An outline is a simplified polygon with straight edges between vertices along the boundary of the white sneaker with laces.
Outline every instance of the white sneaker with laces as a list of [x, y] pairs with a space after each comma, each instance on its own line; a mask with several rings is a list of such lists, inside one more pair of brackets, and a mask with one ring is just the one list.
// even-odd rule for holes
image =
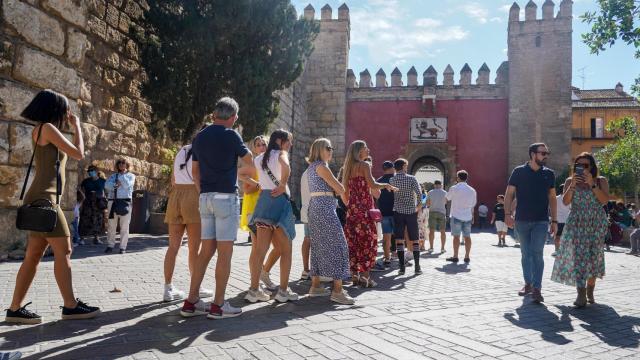
[[285, 289], [287, 290], [278, 289], [278, 291], [275, 297], [275, 300], [281, 303], [284, 303], [288, 301], [295, 301], [299, 299], [299, 295], [293, 292], [292, 292], [290, 288]]
[[235, 317], [242, 315], [242, 309], [231, 306], [229, 302], [225, 300], [223, 306], [219, 307], [212, 303], [211, 309], [207, 317], [211, 319], [221, 319]]
[[260, 275], [260, 280], [268, 290], [273, 290], [277, 288], [277, 284], [276, 286], [270, 279], [270, 273], [268, 272], [262, 271]]
[[309, 271], [303, 270], [303, 271], [301, 275], [301, 280], [308, 280], [310, 278]]
[[247, 302], [255, 303], [259, 301], [268, 301], [270, 300], [270, 296], [268, 295], [259, 288], [260, 289], [249, 289], [246, 294], [244, 298]]
[[199, 291], [199, 296], [202, 298], [214, 297], [214, 291], [210, 289], [203, 288], [201, 287]]
[[343, 291], [338, 293], [334, 292], [331, 293], [331, 295], [330, 300], [337, 303], [347, 305], [351, 305], [355, 304], [355, 300], [347, 294], [347, 293], [343, 288]]
[[208, 313], [208, 308], [205, 302], [201, 299], [199, 299], [197, 303], [193, 304], [194, 305], [194, 309], [191, 313], [191, 311], [184, 311], [184, 306], [180, 313], [182, 317], [192, 317], [205, 314]]
[[181, 300], [185, 299], [186, 295], [185, 292], [179, 290], [179, 289], [175, 288], [171, 285], [165, 285], [163, 296], [163, 301], [168, 302], [177, 300]]

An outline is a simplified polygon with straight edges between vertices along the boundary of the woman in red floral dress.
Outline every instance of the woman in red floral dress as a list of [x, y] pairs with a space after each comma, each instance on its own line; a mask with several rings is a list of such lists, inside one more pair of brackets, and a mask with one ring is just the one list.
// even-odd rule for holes
[[376, 225], [369, 215], [369, 210], [374, 207], [371, 190], [385, 189], [392, 191], [397, 189], [389, 184], [377, 183], [371, 174], [371, 165], [364, 161], [369, 155], [369, 149], [364, 141], [358, 140], [350, 144], [344, 164], [342, 181], [346, 191], [343, 196], [343, 201], [347, 206], [346, 222], [344, 228], [345, 235], [347, 239], [350, 259], [350, 268], [354, 283], [359, 283], [364, 287], [373, 287], [377, 285], [370, 277], [370, 269], [374, 266], [377, 254], [377, 234]]

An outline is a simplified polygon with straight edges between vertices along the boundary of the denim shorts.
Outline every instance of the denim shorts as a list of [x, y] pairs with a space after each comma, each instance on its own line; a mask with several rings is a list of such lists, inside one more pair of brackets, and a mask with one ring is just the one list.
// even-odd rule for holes
[[454, 236], [458, 236], [462, 233], [463, 237], [470, 237], [471, 231], [471, 221], [463, 221], [452, 217], [450, 222], [451, 228], [451, 234]]
[[276, 197], [271, 197], [271, 190], [263, 190], [260, 194], [252, 217], [249, 222], [250, 225], [261, 223], [274, 226], [282, 229], [291, 242], [296, 236], [295, 227], [295, 217], [288, 197], [283, 194]]
[[382, 231], [383, 234], [390, 234], [394, 233], [394, 217], [392, 216], [384, 216], [381, 221]]
[[229, 241], [236, 241], [239, 224], [240, 207], [239, 198], [237, 194], [211, 192], [199, 194], [199, 207], [201, 222], [201, 239], [206, 240]]

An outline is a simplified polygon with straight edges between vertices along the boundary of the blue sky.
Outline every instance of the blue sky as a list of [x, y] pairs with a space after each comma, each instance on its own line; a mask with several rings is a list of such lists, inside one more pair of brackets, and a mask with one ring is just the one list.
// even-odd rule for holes
[[[414, 65], [420, 75], [431, 64], [438, 70], [438, 81], [442, 83], [442, 73], [448, 63], [454, 67], [456, 84], [463, 64], [468, 62], [474, 73], [473, 81], [479, 68], [485, 61], [491, 70], [491, 83], [495, 77], [495, 72], [501, 62], [507, 60], [507, 27], [508, 9], [514, 1], [504, 0], [352, 0], [346, 2], [350, 9], [351, 25], [351, 46], [349, 66], [357, 74], [366, 68], [374, 75], [381, 66], [390, 80], [390, 73], [396, 65], [403, 74], [403, 80], [406, 84], [406, 72]], [[619, 42], [599, 55], [590, 54], [580, 35], [590, 29], [577, 17], [585, 12], [599, 9], [595, 0], [574, 0], [573, 41], [573, 85], [584, 89], [613, 88], [619, 80], [627, 91], [640, 71], [640, 60], [635, 60], [633, 47]], [[301, 15], [305, 6], [311, 3], [316, 10], [316, 18], [320, 17], [320, 8], [328, 3], [333, 9], [333, 17], [337, 19], [337, 9], [345, 0], [291, 0]], [[543, 0], [538, 0], [538, 17], [540, 17]], [[528, 0], [521, 0], [517, 2], [523, 10]], [[561, 0], [556, 0], [556, 13]]]

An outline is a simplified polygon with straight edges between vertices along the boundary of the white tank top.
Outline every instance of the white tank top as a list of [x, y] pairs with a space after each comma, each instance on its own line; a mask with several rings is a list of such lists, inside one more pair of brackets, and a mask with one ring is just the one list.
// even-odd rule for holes
[[[264, 153], [257, 156], [254, 160], [254, 164], [258, 172], [259, 178], [259, 182], [262, 190], [272, 190], [277, 187], [265, 169], [262, 168], [262, 162], [264, 155]], [[280, 180], [282, 172], [281, 165], [279, 161], [280, 150], [272, 150], [270, 154], [268, 163], [268, 167], [277, 180]], [[286, 193], [290, 194], [289, 188], [287, 184]]]
[[176, 155], [173, 168], [174, 173], [175, 183], [178, 184], [190, 185], [194, 184], [192, 172], [192, 155], [189, 159], [183, 169], [180, 169], [180, 166], [184, 164], [187, 156], [188, 151], [190, 150], [192, 145], [184, 145]]

